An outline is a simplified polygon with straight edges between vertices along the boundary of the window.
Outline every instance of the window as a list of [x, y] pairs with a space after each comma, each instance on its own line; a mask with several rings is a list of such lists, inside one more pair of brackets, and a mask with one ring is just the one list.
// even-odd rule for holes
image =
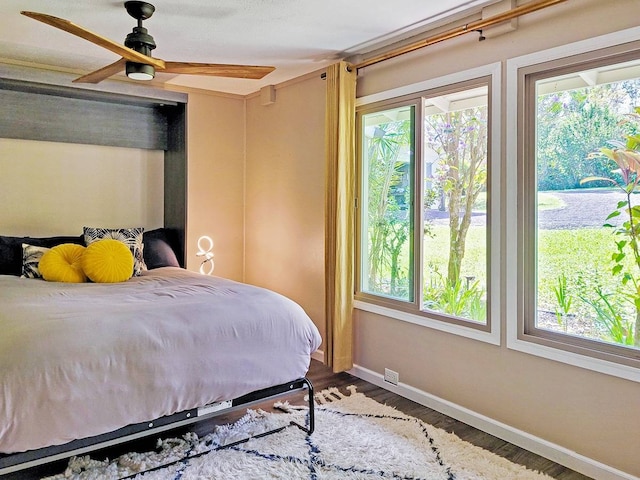
[[490, 308], [491, 286], [490, 229], [492, 184], [490, 174], [494, 168], [491, 161], [491, 94], [492, 76], [485, 73], [482, 77], [437, 86], [399, 97], [359, 106], [357, 112], [360, 168], [357, 288], [356, 307], [380, 313], [374, 306], [382, 307], [385, 314], [464, 335], [462, 329], [491, 334], [493, 343], [497, 343], [498, 321], [493, 322]]
[[362, 115], [362, 168], [364, 180], [362, 184], [363, 214], [362, 221], [365, 240], [362, 245], [362, 259], [361, 290], [368, 293], [409, 302], [413, 300], [413, 252], [411, 247], [413, 231], [413, 173], [415, 145], [415, 106], [407, 105]]
[[528, 246], [527, 256], [535, 257], [534, 268], [529, 272], [535, 292], [529, 292], [525, 332], [551, 339], [562, 336], [562, 341], [582, 345], [581, 339], [590, 340], [586, 347], [640, 359], [640, 336], [635, 333], [640, 325], [640, 251], [632, 245], [640, 242], [640, 210], [637, 184], [640, 180], [640, 150], [637, 136], [640, 132], [640, 116], [633, 110], [640, 105], [640, 60], [613, 64], [592, 64], [573, 67], [571, 73], [545, 72], [528, 76], [526, 95], [530, 98], [528, 114], [532, 116], [535, 134], [528, 143], [528, 154], [536, 168], [527, 175], [529, 183], [522, 186], [529, 191], [529, 224], [535, 231], [534, 242]]
[[487, 321], [487, 293], [488, 281], [487, 216], [488, 132], [489, 124], [488, 85], [453, 93], [425, 98], [422, 118], [424, 147], [422, 161], [425, 166], [422, 182], [423, 189], [421, 203], [423, 207], [422, 266], [423, 279], [422, 292], [422, 309], [485, 325]]
[[508, 173], [507, 184], [513, 188], [507, 196], [511, 222], [507, 239], [507, 262], [517, 266], [507, 277], [508, 319], [511, 325], [508, 337], [509, 346], [540, 355], [628, 378], [640, 378], [635, 368], [640, 367], [640, 223], [640, 98], [640, 48], [625, 44], [591, 52], [579, 51], [554, 58], [553, 51], [513, 60], [508, 67], [509, 87], [507, 95], [518, 89], [520, 101], [511, 117], [516, 127], [510, 153], [517, 156], [517, 172]]

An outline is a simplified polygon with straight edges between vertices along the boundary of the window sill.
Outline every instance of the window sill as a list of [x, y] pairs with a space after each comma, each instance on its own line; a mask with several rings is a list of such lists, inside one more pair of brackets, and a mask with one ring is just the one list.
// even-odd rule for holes
[[627, 365], [617, 363], [548, 346], [521, 339], [517, 337], [516, 327], [514, 324], [512, 328], [508, 328], [507, 343], [507, 347], [510, 349], [551, 360], [613, 376], [635, 382], [640, 382], [640, 369]]
[[407, 322], [429, 328], [448, 333], [499, 346], [500, 344], [500, 333], [499, 322], [492, 322], [491, 332], [483, 331], [477, 329], [456, 324], [449, 323], [423, 316], [401, 311], [356, 299], [353, 304], [356, 309]]

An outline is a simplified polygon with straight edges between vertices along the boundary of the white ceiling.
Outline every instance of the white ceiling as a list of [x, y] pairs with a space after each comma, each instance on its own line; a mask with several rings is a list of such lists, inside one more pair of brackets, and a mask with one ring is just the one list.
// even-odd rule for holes
[[[276, 70], [261, 80], [241, 80], [201, 76], [158, 74], [155, 81], [244, 95], [252, 93], [269, 84], [276, 84], [322, 68], [341, 58], [366, 52], [394, 40], [405, 38], [467, 12], [475, 11], [497, 0], [212, 0], [149, 0], [156, 8], [154, 15], [143, 23], [158, 44], [152, 56], [172, 61], [269, 65], [275, 66]], [[115, 54], [69, 34], [21, 15], [20, 10], [40, 12], [63, 18], [120, 43], [137, 23], [123, 8], [123, 1], [111, 0], [0, 0], [0, 62], [32, 65], [84, 74], [113, 62], [118, 58]]]

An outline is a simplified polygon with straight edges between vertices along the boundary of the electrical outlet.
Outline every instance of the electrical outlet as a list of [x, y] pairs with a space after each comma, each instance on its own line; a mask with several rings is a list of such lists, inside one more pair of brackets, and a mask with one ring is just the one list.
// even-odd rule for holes
[[398, 372], [396, 372], [387, 368], [385, 368], [384, 379], [384, 381], [392, 384], [397, 386], [399, 382], [399, 376]]

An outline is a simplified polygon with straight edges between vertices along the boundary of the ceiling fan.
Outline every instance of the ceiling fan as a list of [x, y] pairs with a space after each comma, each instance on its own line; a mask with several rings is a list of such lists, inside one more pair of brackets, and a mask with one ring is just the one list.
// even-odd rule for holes
[[67, 20], [46, 14], [27, 11], [20, 12], [24, 15], [77, 36], [113, 52], [121, 56], [120, 60], [72, 81], [83, 83], [97, 83], [125, 69], [128, 77], [137, 80], [150, 80], [154, 78], [156, 71], [178, 74], [204, 75], [236, 78], [259, 79], [273, 71], [276, 67], [264, 66], [179, 62], [166, 61], [151, 56], [151, 52], [156, 46], [154, 39], [142, 25], [142, 21], [151, 17], [156, 9], [152, 4], [142, 1], [125, 1], [124, 5], [128, 13], [139, 22], [127, 36], [123, 45], [88, 30]]

